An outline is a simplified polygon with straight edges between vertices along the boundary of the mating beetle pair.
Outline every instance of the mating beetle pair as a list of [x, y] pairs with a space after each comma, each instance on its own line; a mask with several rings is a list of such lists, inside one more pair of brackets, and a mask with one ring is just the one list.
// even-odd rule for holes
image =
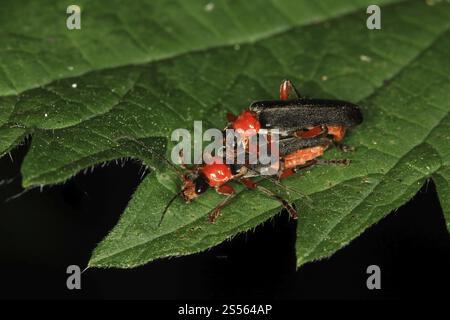
[[[348, 102], [336, 100], [312, 99], [301, 98], [298, 92], [289, 80], [284, 80], [280, 87], [280, 100], [257, 101], [237, 116], [230, 114], [226, 115], [229, 122], [227, 127], [243, 133], [252, 130], [256, 135], [260, 129], [278, 129], [280, 133], [279, 149], [280, 161], [276, 177], [268, 177], [271, 181], [281, 186], [279, 179], [290, 176], [300, 169], [311, 165], [331, 163], [338, 164], [349, 164], [348, 159], [327, 161], [318, 159], [330, 145], [334, 144], [346, 150], [341, 144], [347, 129], [362, 123], [362, 115], [358, 106]], [[281, 202], [293, 218], [297, 217], [296, 210], [285, 200], [271, 191], [254, 183], [250, 178], [261, 175], [262, 165], [229, 165], [222, 162], [214, 162], [196, 167], [183, 176], [183, 185], [181, 190], [167, 205], [161, 217], [160, 224], [171, 203], [180, 195], [187, 203], [210, 188], [215, 188], [218, 193], [228, 196], [209, 213], [209, 221], [214, 222], [219, 215], [221, 208], [227, 204], [236, 194], [232, 186], [227, 183], [233, 181], [240, 182], [250, 189], [255, 189]], [[248, 138], [244, 134], [244, 140]]]

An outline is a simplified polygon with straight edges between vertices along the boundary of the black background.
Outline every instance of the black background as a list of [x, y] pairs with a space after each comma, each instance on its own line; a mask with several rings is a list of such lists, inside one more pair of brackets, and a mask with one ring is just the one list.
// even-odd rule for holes
[[[82, 290], [69, 291], [66, 287], [66, 267], [74, 263], [84, 268], [94, 247], [116, 223], [141, 179], [141, 165], [135, 162], [96, 168], [93, 173], [80, 174], [62, 186], [47, 187], [42, 191], [32, 190], [11, 201], [5, 203], [5, 199], [20, 192], [19, 166], [27, 148], [23, 145], [12, 153], [13, 162], [8, 156], [0, 159], [0, 177], [18, 177], [11, 184], [0, 186], [0, 299], [18, 298], [37, 299], [57, 298], [68, 299], [121, 298], [158, 299], [274, 299], [386, 299], [409, 298], [444, 298], [450, 283], [450, 240], [433, 183], [429, 182], [411, 201], [369, 229], [360, 237], [328, 259], [303, 266], [299, 271], [295, 271], [295, 221], [289, 221], [286, 214], [280, 215], [249, 233], [241, 235], [204, 253], [179, 258], [160, 260], [132, 270], [89, 270], [82, 276]], [[366, 285], [366, 267], [372, 264], [380, 265], [382, 275], [382, 290], [367, 290]]]

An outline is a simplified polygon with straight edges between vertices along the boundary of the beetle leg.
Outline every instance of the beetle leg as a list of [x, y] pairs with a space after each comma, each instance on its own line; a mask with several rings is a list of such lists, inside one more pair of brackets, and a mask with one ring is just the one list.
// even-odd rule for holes
[[[288, 192], [292, 192], [306, 199], [311, 202], [312, 201], [310, 197], [302, 192], [296, 189], [289, 186], [285, 185], [281, 183], [280, 178], [278, 178], [271, 176], [261, 176], [263, 179], [268, 180], [277, 186], [288, 191]], [[297, 171], [293, 171], [292, 174], [293, 174]], [[293, 170], [289, 170], [287, 171], [291, 171]]]
[[233, 187], [225, 184], [226, 185], [219, 186], [221, 187], [216, 188], [216, 192], [223, 195], [229, 195], [235, 193], [235, 191]]
[[295, 170], [291, 168], [292, 169], [287, 169], [283, 170], [279, 173], [278, 178], [280, 180], [291, 176], [295, 174], [296, 172]]
[[349, 159], [335, 159], [331, 160], [319, 159], [315, 159], [311, 161], [315, 162], [312, 164], [325, 165], [341, 165], [346, 166], [350, 164], [351, 160]]
[[234, 198], [236, 195], [234, 188], [228, 185], [223, 185], [217, 188], [216, 187], [216, 192], [220, 194], [227, 195], [227, 197], [213, 209], [212, 209], [208, 215], [208, 218], [209, 222], [213, 223], [216, 221], [220, 214], [222, 208], [230, 202], [232, 198]]
[[304, 164], [298, 166], [293, 168], [285, 169], [281, 170], [278, 176], [279, 181], [280, 180], [291, 176], [298, 172], [302, 169], [312, 166], [317, 163], [314, 161], [318, 161], [315, 159], [310, 161], [309, 161]]
[[241, 182], [249, 189], [255, 189], [257, 187], [256, 183], [249, 179], [245, 178], [241, 178], [240, 181]]
[[298, 217], [297, 212], [293, 206], [286, 200], [281, 197], [268, 189], [258, 185], [256, 188], [259, 191], [276, 200], [280, 202], [287, 211], [292, 219], [297, 219]]
[[293, 84], [290, 80], [284, 79], [286, 80], [283, 80], [280, 86], [280, 100], [288, 100], [301, 98], [299, 93]]
[[344, 144], [342, 143], [343, 142], [333, 141], [333, 145], [339, 150], [342, 152], [346, 153], [348, 152], [352, 152], [356, 149], [355, 148]]

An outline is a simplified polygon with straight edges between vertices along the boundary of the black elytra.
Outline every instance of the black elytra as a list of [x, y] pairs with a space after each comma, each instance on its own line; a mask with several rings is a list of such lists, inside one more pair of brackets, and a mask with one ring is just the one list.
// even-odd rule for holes
[[357, 105], [344, 101], [336, 100], [314, 99], [308, 99], [303, 98], [291, 100], [269, 100], [257, 101], [251, 104], [250, 109], [256, 113], [263, 128], [282, 128], [285, 130], [305, 128], [320, 125], [338, 125], [348, 127], [352, 127], [361, 123], [363, 119], [362, 113]]

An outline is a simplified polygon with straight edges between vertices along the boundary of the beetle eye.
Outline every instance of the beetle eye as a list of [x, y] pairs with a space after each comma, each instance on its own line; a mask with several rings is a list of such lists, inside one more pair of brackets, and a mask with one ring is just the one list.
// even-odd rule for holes
[[229, 165], [231, 170], [231, 171], [233, 175], [237, 175], [240, 171], [243, 166], [244, 165], [236, 164], [231, 164]]
[[200, 194], [204, 192], [208, 189], [209, 186], [205, 180], [202, 176], [197, 177], [194, 182], [195, 184], [195, 190], [196, 194]]

